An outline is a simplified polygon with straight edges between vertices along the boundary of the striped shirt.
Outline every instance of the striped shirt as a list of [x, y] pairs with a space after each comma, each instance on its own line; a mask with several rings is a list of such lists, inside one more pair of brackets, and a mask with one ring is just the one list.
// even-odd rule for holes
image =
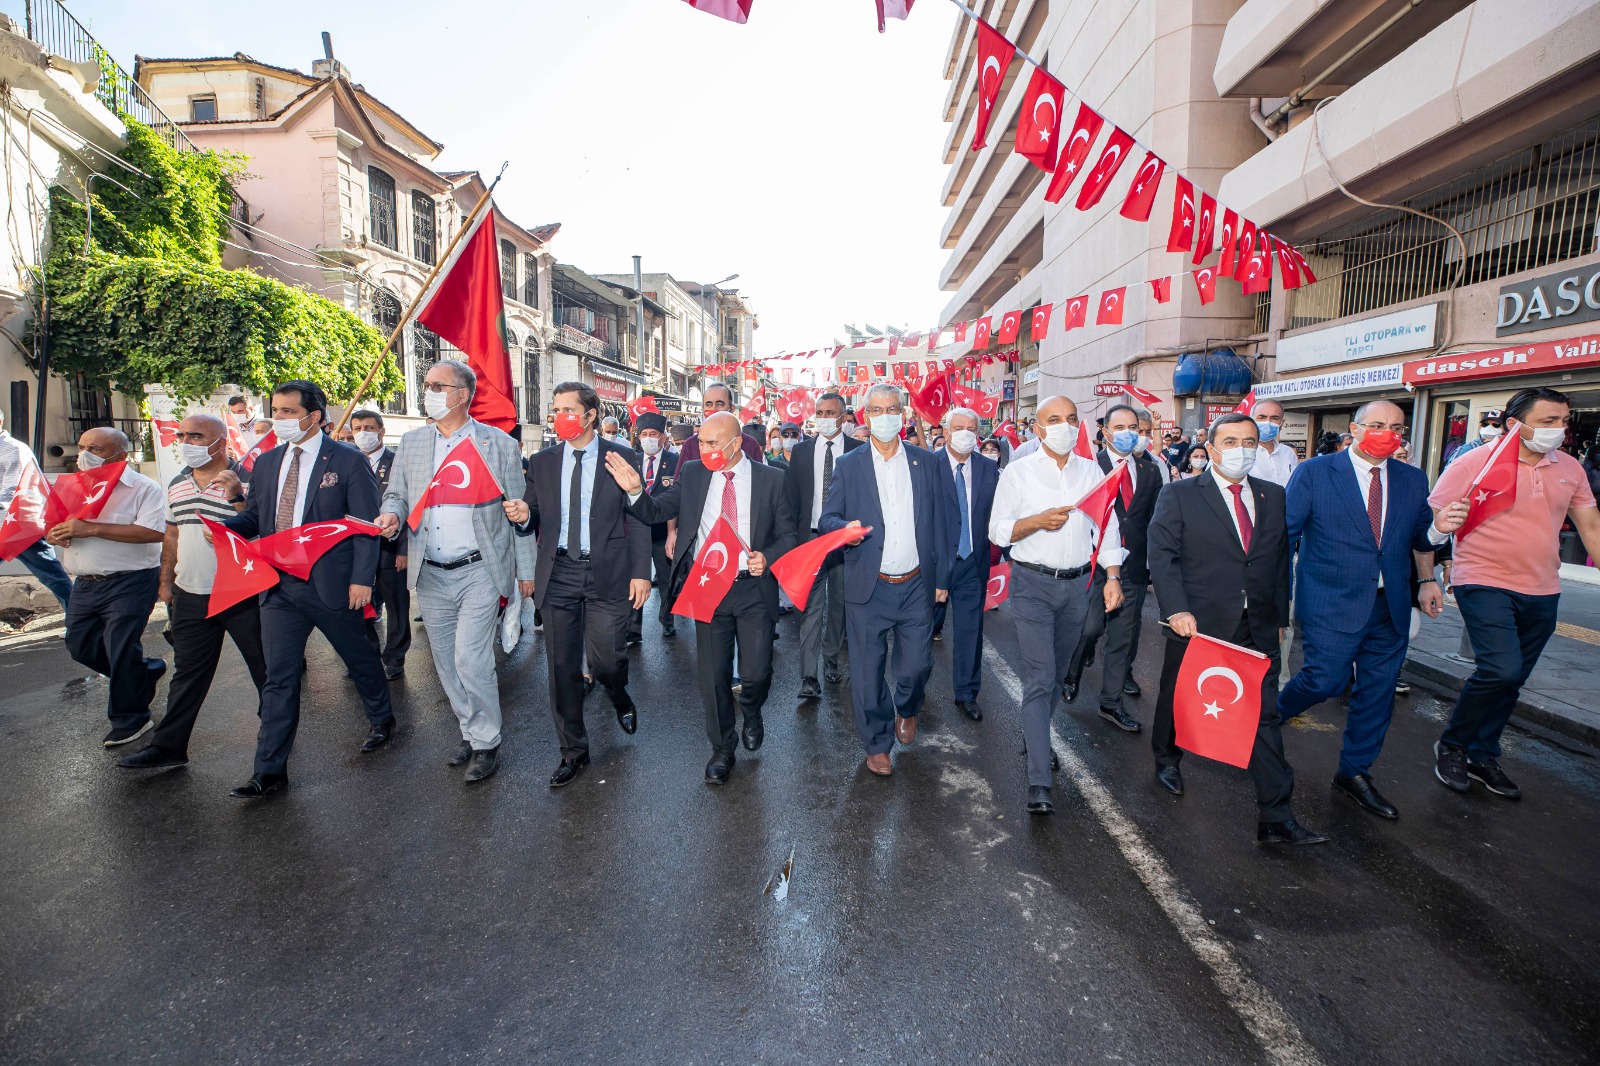
[[[185, 467], [168, 485], [167, 523], [178, 530], [175, 583], [178, 588], [195, 595], [210, 595], [217, 568], [213, 546], [205, 541], [201, 516], [220, 523], [237, 514], [233, 505], [228, 503], [221, 487], [215, 480], [203, 489], [195, 481], [190, 468]], [[247, 485], [250, 475], [235, 462], [228, 467]]]

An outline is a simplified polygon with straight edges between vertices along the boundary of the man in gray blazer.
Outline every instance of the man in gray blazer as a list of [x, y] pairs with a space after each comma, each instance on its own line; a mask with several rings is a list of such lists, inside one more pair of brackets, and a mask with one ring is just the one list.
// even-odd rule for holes
[[[512, 524], [528, 521], [529, 507], [518, 496], [476, 505], [444, 505], [425, 508], [408, 553], [407, 585], [416, 591], [440, 681], [461, 726], [462, 742], [447, 764], [466, 768], [464, 781], [471, 783], [490, 777], [497, 770], [502, 719], [493, 649], [502, 598], [509, 600], [508, 610], [517, 610], [534, 588], [535, 546], [531, 540], [516, 536]], [[521, 484], [520, 448], [507, 433], [469, 418], [476, 376], [463, 361], [441, 360], [426, 373], [424, 400], [434, 424], [405, 433], [392, 466], [378, 521], [388, 536], [396, 536], [451, 450], [470, 437], [501, 489]]]

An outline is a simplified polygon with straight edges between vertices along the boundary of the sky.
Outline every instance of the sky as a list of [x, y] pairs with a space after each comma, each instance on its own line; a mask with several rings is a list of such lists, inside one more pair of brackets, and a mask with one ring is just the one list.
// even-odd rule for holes
[[[336, 55], [365, 88], [445, 146], [436, 168], [493, 171], [511, 162], [496, 198], [505, 214], [524, 225], [562, 223], [552, 248], [559, 260], [593, 273], [632, 272], [632, 255], [642, 255], [644, 269], [708, 283], [732, 274], [759, 316], [758, 355], [816, 348], [844, 338], [844, 324], [927, 328], [936, 324], [947, 296], [938, 289], [942, 224], [944, 60], [958, 11], [944, 0], [920, 0], [909, 19], [877, 32], [874, 0], [755, 0], [750, 24], [739, 26], [693, 9], [681, 0], [450, 0], [444, 3], [284, 0], [206, 5], [187, 0], [66, 0], [70, 9], [130, 73], [136, 55], [176, 57], [246, 53], [264, 62], [306, 71], [321, 54], [320, 31], [331, 31]], [[22, 0], [0, 0], [0, 9], [21, 21]]]

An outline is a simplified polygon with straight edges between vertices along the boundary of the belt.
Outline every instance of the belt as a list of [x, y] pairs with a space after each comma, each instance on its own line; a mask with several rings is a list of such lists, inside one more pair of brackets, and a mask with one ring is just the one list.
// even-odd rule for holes
[[439, 562], [429, 559], [423, 559], [426, 565], [449, 571], [457, 569], [481, 561], [483, 557], [480, 551], [474, 551], [456, 560], [445, 562]]
[[1024, 561], [1012, 559], [1016, 565], [1052, 578], [1063, 580], [1072, 579], [1091, 572], [1092, 564], [1086, 564], [1072, 569], [1060, 569], [1048, 567]]
[[908, 582], [920, 575], [920, 566], [910, 571], [903, 574], [895, 575], [891, 575], [879, 572], [878, 576], [879, 580], [892, 584], [902, 584]]
[[556, 556], [564, 558], [575, 558], [581, 561], [588, 561], [590, 558], [590, 551], [586, 550], [579, 551], [575, 556], [564, 547], [558, 547], [556, 550]]
[[741, 581], [749, 579], [756, 579], [756, 575], [753, 575], [746, 570], [740, 570], [735, 578], [735, 581]]

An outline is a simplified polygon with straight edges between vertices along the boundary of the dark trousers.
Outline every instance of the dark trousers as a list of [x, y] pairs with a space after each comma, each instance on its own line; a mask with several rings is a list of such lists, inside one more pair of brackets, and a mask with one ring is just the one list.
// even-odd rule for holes
[[267, 592], [260, 608], [262, 642], [268, 674], [261, 690], [259, 715], [261, 722], [254, 768], [256, 774], [285, 773], [301, 710], [302, 667], [307, 641], [313, 629], [320, 631], [341, 658], [356, 687], [368, 721], [375, 726], [394, 719], [389, 690], [378, 655], [367, 639], [361, 610], [327, 607], [310, 584], [285, 573], [277, 586]]
[[259, 604], [255, 597], [248, 598], [216, 616], [208, 619], [209, 595], [190, 593], [175, 587], [169, 610], [170, 639], [174, 650], [173, 674], [169, 686], [166, 712], [151, 736], [151, 745], [179, 755], [186, 755], [192, 730], [215, 676], [225, 637], [231, 637], [246, 665], [259, 696], [266, 679], [266, 665], [262, 642]]
[[1501, 733], [1515, 709], [1520, 690], [1530, 675], [1557, 624], [1559, 594], [1535, 596], [1487, 586], [1456, 586], [1455, 593], [1475, 658], [1475, 672], [1465, 681], [1440, 740], [1445, 745], [1465, 750], [1469, 758], [1499, 757]]
[[383, 614], [385, 632], [380, 645], [377, 619], [366, 619], [366, 631], [369, 642], [380, 654], [382, 665], [387, 669], [401, 668], [412, 641], [410, 606], [410, 593], [406, 583], [406, 572], [394, 569], [394, 557], [381, 557], [373, 593], [373, 606]]
[[845, 604], [846, 631], [851, 651], [851, 694], [859, 734], [868, 754], [888, 753], [893, 747], [895, 717], [915, 717], [920, 710], [931, 669], [932, 610], [922, 576], [897, 584], [879, 580], [869, 601], [863, 604]]
[[[665, 540], [652, 543], [653, 584], [658, 598], [657, 620], [664, 627], [674, 623], [670, 602], [670, 580], [672, 563], [666, 554]], [[634, 641], [642, 640], [644, 607], [631, 611], [627, 639]]]
[[588, 753], [588, 742], [583, 717], [585, 656], [594, 679], [606, 690], [616, 708], [626, 709], [634, 705], [627, 691], [628, 671], [625, 642], [631, 607], [627, 599], [605, 600], [597, 598], [590, 562], [556, 556], [542, 606], [551, 693], [551, 704], [563, 760], [570, 762]]
[[983, 606], [986, 594], [988, 550], [986, 546], [954, 564], [947, 603], [935, 604], [932, 629], [942, 630], [947, 617], [951, 617], [952, 639], [951, 666], [953, 698], [959, 701], [976, 700], [981, 684], [981, 663], [984, 616]]
[[1076, 682], [1081, 676], [1084, 661], [1102, 636], [1107, 640], [1102, 662], [1102, 677], [1099, 705], [1101, 709], [1122, 709], [1125, 701], [1124, 687], [1132, 678], [1132, 666], [1137, 657], [1142, 627], [1142, 610], [1148, 589], [1148, 581], [1143, 575], [1122, 578], [1123, 605], [1108, 615], [1104, 603], [1104, 589], [1107, 578], [1106, 570], [1097, 567], [1089, 597], [1083, 635], [1073, 653], [1067, 677]]
[[66, 611], [65, 645], [73, 660], [109, 678], [108, 717], [114, 728], [137, 728], [150, 718], [151, 668], [161, 660], [147, 660], [142, 649], [142, 634], [154, 605], [159, 585], [160, 567], [120, 572], [101, 578], [85, 576], [77, 580]]
[[747, 719], [759, 717], [771, 686], [773, 620], [761, 591], [761, 581], [747, 578], [735, 581], [709, 623], [696, 622], [696, 639], [700, 690], [705, 708], [707, 735], [714, 752], [733, 752], [737, 745], [735, 699], [731, 690], [734, 658], [737, 649], [742, 686], [736, 703]]
[[41, 539], [21, 551], [16, 557], [59, 601], [64, 611], [69, 604], [73, 583], [56, 556], [53, 546]]
[[1338, 774], [1348, 776], [1367, 774], [1380, 752], [1393, 714], [1396, 685], [1409, 643], [1409, 632], [1396, 631], [1387, 596], [1397, 594], [1410, 601], [1410, 587], [1401, 590], [1377, 589], [1369, 616], [1360, 627], [1339, 629], [1334, 619], [1301, 619], [1301, 636], [1304, 652], [1302, 667], [1279, 694], [1279, 713], [1285, 721], [1324, 701], [1337, 697], [1350, 683], [1353, 667], [1355, 682], [1349, 702]]
[[1058, 701], [1061, 681], [1073, 650], [1081, 638], [1088, 599], [1088, 584], [1084, 576], [1062, 580], [1015, 564], [1010, 605], [1018, 642], [1019, 658], [1017, 669], [1022, 688], [1021, 713], [1027, 756], [1028, 785], [1049, 787], [1053, 784], [1051, 732], [1051, 720]]
[[[1248, 769], [1256, 786], [1259, 822], [1282, 822], [1292, 817], [1293, 772], [1284, 754], [1277, 703], [1279, 662], [1277, 646], [1257, 648], [1242, 617], [1235, 632], [1221, 639], [1262, 652], [1270, 658], [1261, 686], [1261, 713]], [[1173, 707], [1177, 677], [1188, 645], [1188, 640], [1169, 638], [1167, 642], [1152, 730], [1152, 746], [1158, 766], [1178, 766], [1183, 753], [1176, 745]]]
[[[799, 635], [800, 647], [800, 672], [803, 677], [815, 678], [828, 669], [837, 669], [845, 641], [844, 594], [844, 571], [839, 552], [829, 554], [815, 580], [802, 615]], [[824, 670], [817, 669], [819, 652]]]

